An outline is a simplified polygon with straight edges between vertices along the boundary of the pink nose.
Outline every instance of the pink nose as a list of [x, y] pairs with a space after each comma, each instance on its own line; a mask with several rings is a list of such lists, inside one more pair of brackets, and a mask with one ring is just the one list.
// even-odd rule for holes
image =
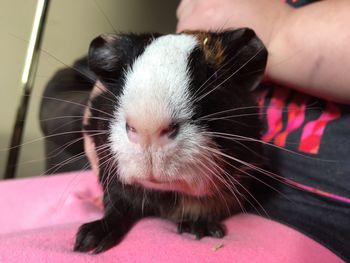
[[135, 125], [130, 125], [126, 122], [126, 130], [129, 140], [134, 143], [139, 144], [144, 147], [155, 146], [161, 147], [165, 145], [171, 141], [171, 140], [175, 139], [178, 134], [179, 130], [179, 124], [172, 124], [160, 127], [156, 129], [149, 130]]

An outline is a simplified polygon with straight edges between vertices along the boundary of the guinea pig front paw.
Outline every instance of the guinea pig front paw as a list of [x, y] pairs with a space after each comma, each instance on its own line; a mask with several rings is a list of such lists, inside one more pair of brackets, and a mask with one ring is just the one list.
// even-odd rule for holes
[[74, 251], [81, 252], [86, 252], [93, 251], [94, 254], [100, 253], [107, 250], [115, 245], [120, 241], [122, 237], [120, 231], [117, 230], [119, 229], [111, 228], [103, 219], [84, 224], [80, 227], [76, 236], [76, 240], [74, 246]]
[[225, 234], [225, 229], [223, 225], [217, 222], [197, 221], [184, 221], [179, 223], [178, 224], [178, 228], [177, 226], [178, 233], [190, 233], [195, 235], [198, 240], [206, 236], [209, 236], [217, 238], [222, 238]]

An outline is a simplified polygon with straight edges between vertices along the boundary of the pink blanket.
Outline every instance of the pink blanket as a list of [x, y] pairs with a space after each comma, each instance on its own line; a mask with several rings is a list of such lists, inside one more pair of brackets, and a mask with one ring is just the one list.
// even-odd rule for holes
[[2, 213], [0, 217], [0, 262], [129, 262], [251, 262], [342, 262], [337, 256], [316, 242], [292, 229], [278, 223], [251, 214], [242, 214], [234, 216], [225, 221], [229, 233], [224, 239], [204, 238], [199, 241], [189, 234], [180, 235], [176, 233], [176, 226], [170, 222], [154, 218], [144, 219], [137, 223], [122, 242], [117, 246], [106, 252], [98, 255], [76, 253], [72, 251], [75, 233], [82, 222], [87, 222], [101, 217], [102, 211], [99, 205], [101, 191], [97, 184], [96, 179], [89, 171], [56, 176], [6, 181], [0, 182], [0, 206]]

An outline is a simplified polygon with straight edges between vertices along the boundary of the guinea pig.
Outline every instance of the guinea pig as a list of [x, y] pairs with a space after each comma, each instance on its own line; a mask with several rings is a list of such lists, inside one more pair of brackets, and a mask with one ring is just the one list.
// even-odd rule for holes
[[185, 32], [178, 34], [110, 34], [97, 37], [91, 43], [88, 56], [90, 69], [96, 74], [103, 88], [91, 101], [88, 122], [84, 127], [85, 134], [91, 138], [94, 144], [99, 164], [99, 178], [104, 191], [103, 202], [105, 210], [102, 219], [82, 225], [77, 232], [74, 251], [99, 253], [117, 245], [137, 220], [147, 216], [155, 216], [171, 220], [177, 224], [179, 233], [187, 232], [195, 235], [198, 240], [206, 235], [219, 238], [225, 236], [225, 229], [220, 221], [243, 208], [249, 197], [251, 170], [263, 163], [261, 146], [259, 142], [262, 126], [259, 116], [259, 111], [253, 91], [262, 79], [267, 60], [267, 50], [252, 30], [244, 28], [225, 32]]

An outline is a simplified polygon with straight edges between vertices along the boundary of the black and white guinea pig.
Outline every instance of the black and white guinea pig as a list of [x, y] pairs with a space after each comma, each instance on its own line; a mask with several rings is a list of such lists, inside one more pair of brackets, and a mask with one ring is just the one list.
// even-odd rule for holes
[[252, 30], [245, 28], [226, 32], [187, 32], [167, 35], [153, 34], [117, 34], [103, 35], [92, 41], [89, 53], [89, 67], [95, 72], [103, 86], [99, 96], [92, 99], [88, 124], [84, 126], [85, 133], [93, 139], [99, 163], [99, 176], [104, 192], [104, 218], [82, 225], [77, 234], [74, 251], [99, 253], [117, 244], [137, 220], [146, 216], [158, 216], [178, 223], [178, 231], [193, 233], [198, 239], [204, 236], [223, 237], [226, 229], [219, 223], [222, 219], [241, 209], [248, 195], [251, 169], [262, 163], [260, 142], [261, 126], [257, 104], [251, 91], [259, 84], [265, 69], [268, 54], [265, 47]]

